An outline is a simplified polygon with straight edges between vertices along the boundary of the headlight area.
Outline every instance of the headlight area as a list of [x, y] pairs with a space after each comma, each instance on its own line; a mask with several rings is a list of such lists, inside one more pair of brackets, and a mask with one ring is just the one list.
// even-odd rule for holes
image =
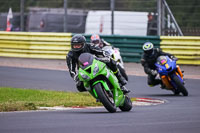
[[96, 63], [94, 68], [93, 71], [93, 76], [94, 76], [99, 72], [99, 68], [97, 63]]
[[90, 78], [90, 77], [82, 73], [80, 73], [81, 77], [85, 80], [89, 80]]

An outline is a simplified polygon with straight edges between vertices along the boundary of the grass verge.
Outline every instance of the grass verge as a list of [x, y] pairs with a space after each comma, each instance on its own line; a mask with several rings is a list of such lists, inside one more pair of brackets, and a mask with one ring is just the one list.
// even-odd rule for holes
[[11, 111], [16, 111], [33, 110], [37, 110], [39, 106], [40, 107], [46, 107], [61, 106], [70, 107], [77, 106], [81, 107], [90, 106], [102, 106], [102, 104], [98, 102], [97, 104], [95, 97], [94, 99], [88, 92], [70, 92], [52, 91], [42, 90], [26, 89], [14, 88], [0, 87], [0, 112]]

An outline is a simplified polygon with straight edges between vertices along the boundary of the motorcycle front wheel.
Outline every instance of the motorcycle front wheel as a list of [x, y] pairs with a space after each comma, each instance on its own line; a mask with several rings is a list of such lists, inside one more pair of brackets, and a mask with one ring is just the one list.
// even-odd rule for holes
[[101, 83], [97, 83], [94, 87], [95, 90], [97, 94], [100, 101], [109, 112], [112, 113], [116, 112], [117, 108], [115, 105], [113, 98], [114, 97], [109, 96], [108, 92], [104, 89]]
[[184, 96], [188, 96], [188, 92], [184, 85], [177, 76], [174, 76], [173, 79], [176, 84], [178, 89]]

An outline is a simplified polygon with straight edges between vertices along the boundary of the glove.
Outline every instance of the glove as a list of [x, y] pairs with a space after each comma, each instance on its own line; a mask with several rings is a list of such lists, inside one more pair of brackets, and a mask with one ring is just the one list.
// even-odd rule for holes
[[78, 80], [76, 83], [76, 87], [79, 88], [81, 85], [81, 81]]
[[154, 76], [156, 76], [158, 74], [156, 70], [151, 70], [151, 74]]
[[175, 57], [174, 57], [171, 59], [177, 61], [179, 59]]
[[104, 58], [105, 57], [110, 57], [110, 55], [108, 51], [103, 51]]
[[177, 61], [179, 59], [175, 57], [173, 57], [175, 56], [170, 56], [171, 59]]
[[109, 63], [110, 62], [110, 58], [106, 57], [102, 57], [104, 58], [96, 58], [96, 59], [105, 63]]

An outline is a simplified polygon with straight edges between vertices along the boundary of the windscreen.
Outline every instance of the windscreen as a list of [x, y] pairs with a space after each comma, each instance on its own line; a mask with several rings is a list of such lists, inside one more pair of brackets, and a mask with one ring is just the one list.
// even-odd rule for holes
[[164, 56], [159, 56], [157, 60], [157, 63], [161, 65], [163, 65], [167, 63], [167, 58]]
[[80, 55], [78, 61], [79, 59], [79, 66], [83, 69], [84, 69], [89, 66], [92, 65], [93, 61], [94, 58], [92, 54], [88, 53], [84, 53]]

